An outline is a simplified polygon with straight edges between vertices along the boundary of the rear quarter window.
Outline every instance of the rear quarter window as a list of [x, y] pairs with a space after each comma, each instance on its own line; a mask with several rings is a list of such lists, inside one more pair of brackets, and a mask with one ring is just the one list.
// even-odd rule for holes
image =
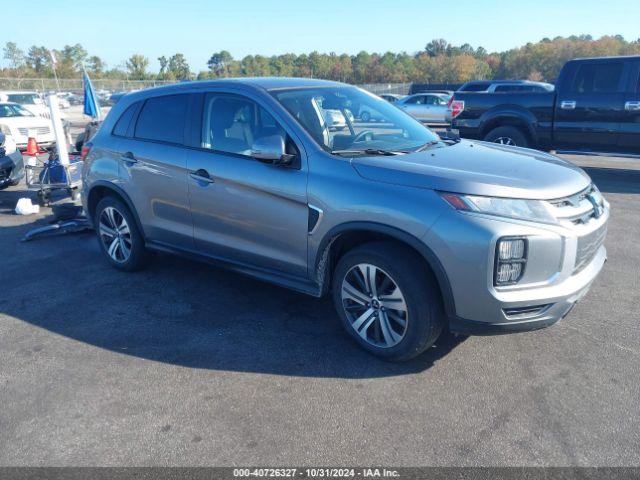
[[188, 95], [184, 94], [153, 97], [146, 100], [138, 117], [135, 129], [135, 137], [141, 139], [157, 141], [169, 143], [180, 144], [184, 143], [184, 132], [186, 119]]
[[112, 134], [118, 136], [127, 136], [128, 129], [132, 119], [139, 106], [140, 102], [136, 102], [130, 106], [122, 113], [120, 117], [117, 121], [113, 129]]

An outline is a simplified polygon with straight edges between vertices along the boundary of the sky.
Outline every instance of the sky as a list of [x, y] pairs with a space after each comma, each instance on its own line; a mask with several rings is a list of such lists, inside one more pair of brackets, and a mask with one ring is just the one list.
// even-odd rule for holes
[[184, 53], [194, 72], [206, 69], [206, 63], [212, 53], [227, 49], [236, 59], [251, 54], [270, 55], [288, 53], [330, 52], [354, 54], [362, 50], [373, 52], [418, 52], [433, 38], [443, 38], [456, 45], [468, 43], [475, 47], [482, 46], [490, 51], [502, 51], [547, 37], [589, 34], [596, 38], [605, 35], [622, 34], [628, 41], [640, 38], [640, 0], [537, 0], [533, 1], [503, 0], [413, 0], [227, 0], [223, 2], [216, 0], [42, 0], [16, 1], [4, 0], [0, 44], [13, 40], [25, 51], [34, 44], [59, 49], [66, 44], [81, 43], [90, 55], [98, 55], [111, 67], [123, 66], [130, 54], [138, 53], [149, 57], [152, 71], [158, 70], [157, 56]]

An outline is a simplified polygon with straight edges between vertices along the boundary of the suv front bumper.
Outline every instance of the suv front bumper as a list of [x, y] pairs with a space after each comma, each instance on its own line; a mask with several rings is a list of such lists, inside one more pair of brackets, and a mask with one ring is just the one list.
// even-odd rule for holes
[[[535, 330], [551, 325], [567, 315], [574, 305], [584, 297], [606, 261], [606, 249], [602, 243], [610, 214], [607, 208], [602, 216], [581, 227], [571, 228], [559, 225], [547, 225], [452, 211], [442, 216], [423, 239], [442, 263], [451, 291], [453, 308], [447, 309], [451, 331], [462, 334], [491, 334]], [[528, 260], [522, 280], [514, 285], [494, 286], [494, 262], [497, 241], [503, 237], [527, 237], [529, 244]], [[588, 241], [596, 239], [588, 259], [580, 255]]]
[[[490, 322], [470, 320], [455, 316], [449, 319], [449, 327], [452, 332], [467, 335], [488, 335], [529, 331], [541, 329], [552, 325], [568, 315], [572, 309], [586, 294], [606, 261], [606, 247], [601, 246], [592, 261], [583, 270], [560, 285], [549, 287], [550, 291], [540, 291], [523, 303], [530, 305], [547, 305], [540, 314], [531, 318], [520, 320], [508, 320], [504, 318], [496, 322]], [[500, 310], [497, 315], [504, 314], [505, 309], [523, 306], [522, 302], [512, 302], [506, 301], [497, 306]]]

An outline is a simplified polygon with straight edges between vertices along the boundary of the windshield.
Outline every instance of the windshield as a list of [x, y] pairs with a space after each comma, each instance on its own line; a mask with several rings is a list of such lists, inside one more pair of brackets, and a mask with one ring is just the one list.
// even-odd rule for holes
[[30, 105], [41, 104], [42, 102], [37, 94], [8, 94], [7, 96], [9, 101], [25, 105]]
[[438, 141], [439, 137], [417, 121], [393, 105], [381, 98], [355, 87], [321, 87], [275, 91], [273, 95], [298, 121], [323, 149], [335, 153], [378, 151], [402, 153], [418, 149], [427, 144]]
[[0, 117], [13, 117], [30, 116], [34, 115], [28, 111], [24, 108], [19, 105], [4, 104], [0, 104]]

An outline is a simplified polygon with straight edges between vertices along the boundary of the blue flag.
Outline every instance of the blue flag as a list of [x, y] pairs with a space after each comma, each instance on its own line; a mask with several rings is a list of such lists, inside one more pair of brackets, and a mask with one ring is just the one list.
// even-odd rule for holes
[[89, 77], [85, 70], [83, 74], [84, 96], [84, 108], [83, 113], [87, 115], [92, 117], [97, 120], [100, 120], [101, 114], [100, 106]]

